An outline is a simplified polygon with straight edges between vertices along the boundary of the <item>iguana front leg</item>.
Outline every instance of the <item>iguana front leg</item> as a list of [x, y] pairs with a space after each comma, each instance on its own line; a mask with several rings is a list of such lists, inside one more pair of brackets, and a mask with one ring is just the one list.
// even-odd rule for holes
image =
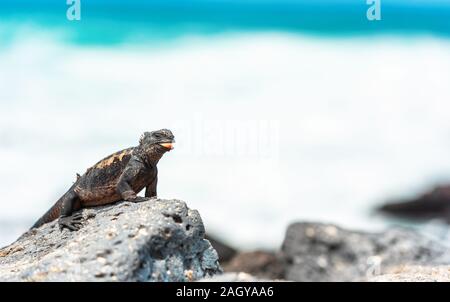
[[142, 170], [145, 169], [145, 166], [139, 159], [132, 157], [130, 161], [120, 177], [117, 186], [116, 190], [125, 201], [139, 202], [149, 200], [149, 198], [145, 197], [139, 197], [136, 192], [132, 189], [131, 182], [137, 179]]
[[146, 188], [145, 197], [152, 198], [156, 198], [157, 196], [157, 183], [158, 179], [156, 174], [153, 180]]
[[76, 201], [77, 203], [78, 197], [74, 191], [70, 190], [62, 197], [62, 201], [60, 211], [60, 215], [58, 220], [58, 224], [61, 230], [67, 228], [72, 231], [77, 231], [82, 225], [81, 221], [83, 217], [81, 213], [72, 214], [76, 210], [75, 205]]

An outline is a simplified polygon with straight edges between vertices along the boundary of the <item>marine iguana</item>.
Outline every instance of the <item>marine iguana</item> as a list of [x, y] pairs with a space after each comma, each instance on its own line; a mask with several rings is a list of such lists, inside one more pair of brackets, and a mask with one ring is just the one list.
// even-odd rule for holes
[[[122, 200], [136, 202], [148, 200], [157, 195], [157, 164], [163, 154], [173, 148], [174, 136], [170, 130], [164, 129], [145, 133], [141, 137], [138, 146], [116, 152], [103, 159], [90, 168], [81, 176], [77, 174], [77, 180], [67, 192], [31, 227], [35, 228], [57, 219], [61, 229], [66, 228], [76, 232], [81, 226], [82, 213], [73, 213], [82, 208], [109, 204]], [[145, 197], [136, 196], [144, 187], [146, 188]]]

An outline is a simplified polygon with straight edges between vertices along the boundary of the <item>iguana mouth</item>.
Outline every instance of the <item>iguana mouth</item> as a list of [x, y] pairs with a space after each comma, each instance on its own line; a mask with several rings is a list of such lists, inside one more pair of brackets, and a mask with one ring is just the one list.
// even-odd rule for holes
[[164, 143], [159, 143], [159, 145], [163, 146], [163, 147], [168, 149], [171, 150], [174, 148], [173, 143], [174, 142], [168, 142]]

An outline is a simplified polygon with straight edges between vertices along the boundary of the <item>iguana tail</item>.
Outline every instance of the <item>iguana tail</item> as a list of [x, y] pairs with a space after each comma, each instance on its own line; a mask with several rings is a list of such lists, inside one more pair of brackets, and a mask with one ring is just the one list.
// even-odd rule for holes
[[45, 213], [31, 228], [31, 229], [40, 227], [41, 226], [46, 223], [50, 222], [57, 219], [60, 215], [61, 208], [62, 206], [62, 202], [65, 194]]

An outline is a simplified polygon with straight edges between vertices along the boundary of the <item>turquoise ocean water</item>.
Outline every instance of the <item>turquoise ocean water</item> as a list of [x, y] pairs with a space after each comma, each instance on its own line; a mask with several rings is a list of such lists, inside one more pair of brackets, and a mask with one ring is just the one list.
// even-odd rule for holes
[[139, 43], [157, 40], [169, 40], [188, 34], [214, 35], [229, 32], [241, 32], [280, 31], [325, 36], [372, 35], [389, 34], [408, 35], [429, 34], [445, 37], [450, 36], [450, 2], [445, 0], [399, 0], [381, 1], [382, 22], [367, 22], [366, 11], [369, 6], [365, 1], [353, 0], [320, 0], [316, 1], [296, 0], [257, 0], [251, 1], [229, 0], [161, 0], [151, 1], [133, 0], [129, 1], [107, 0], [99, 0], [81, 1], [82, 22], [67, 22], [65, 15], [67, 7], [65, 1], [43, 0], [2, 0], [0, 14], [3, 25], [9, 25], [7, 33], [3, 32], [2, 43], [14, 39], [14, 27], [27, 22], [54, 30], [64, 31], [64, 40], [81, 45], [112, 45], [131, 41]]
[[[1, 0], [0, 5], [0, 194], [0, 245], [9, 243], [29, 227], [73, 182], [76, 172], [81, 172], [107, 154], [135, 144], [142, 131], [166, 127], [174, 130], [179, 145], [160, 162], [160, 197], [183, 199], [200, 211], [209, 230], [238, 245], [248, 247], [272, 247], [280, 243], [286, 224], [297, 219], [335, 222], [348, 227], [378, 230], [394, 222], [372, 215], [371, 208], [387, 199], [413, 195], [429, 185], [450, 180], [450, 84], [450, 1], [381, 0], [381, 21], [367, 21], [365, 1], [185, 0], [147, 1], [81, 0], [81, 21], [69, 22], [66, 18], [67, 4], [62, 0]], [[419, 226], [443, 237], [447, 237], [447, 230], [437, 222]]]

